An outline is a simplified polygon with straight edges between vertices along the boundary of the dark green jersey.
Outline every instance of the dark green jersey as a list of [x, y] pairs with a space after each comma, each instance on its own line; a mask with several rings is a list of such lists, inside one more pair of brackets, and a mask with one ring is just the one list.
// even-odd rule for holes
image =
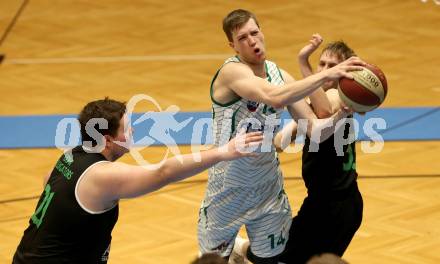
[[55, 166], [41, 195], [35, 211], [29, 222], [29, 227], [25, 230], [21, 241], [14, 256], [13, 264], [27, 263], [58, 263], [106, 263], [110, 248], [111, 232], [118, 218], [118, 206], [102, 212], [91, 212], [80, 205], [75, 194], [77, 184], [83, 174], [92, 166], [100, 162], [108, 162], [100, 153], [86, 153], [82, 147], [77, 147], [72, 150], [72, 155], [62, 155]]
[[[333, 134], [330, 138], [319, 144], [319, 150], [316, 152], [312, 152], [308, 149], [312, 149], [311, 144], [310, 139], [306, 138], [302, 159], [302, 172], [305, 183], [309, 193], [317, 193], [315, 194], [341, 190], [349, 186], [357, 178], [356, 165], [356, 159], [355, 142], [347, 145], [340, 146], [343, 151], [341, 156], [337, 156], [337, 148], [338, 142], [335, 142], [335, 137]], [[344, 138], [348, 137], [349, 133], [354, 133], [350, 127], [349, 123], [339, 129], [344, 129]]]

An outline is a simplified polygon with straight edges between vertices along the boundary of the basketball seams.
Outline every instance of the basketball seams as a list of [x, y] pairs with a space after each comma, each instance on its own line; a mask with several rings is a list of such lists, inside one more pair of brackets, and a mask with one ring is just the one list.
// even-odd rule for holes
[[386, 78], [384, 74], [377, 66], [370, 64], [369, 63], [367, 67], [375, 74], [375, 76], [380, 80], [383, 87], [384, 93], [384, 97], [386, 97], [387, 93], [387, 82]]
[[373, 92], [363, 87], [363, 85], [356, 81], [351, 79], [344, 78], [340, 80], [338, 89], [342, 91], [350, 101], [356, 102], [357, 104], [361, 104], [367, 106], [372, 106], [376, 105], [380, 103], [380, 98]]
[[[367, 68], [365, 68], [361, 71], [352, 72], [355, 81], [361, 85], [366, 89], [370, 91], [379, 97], [379, 101], [382, 102], [384, 99], [385, 94], [384, 93], [384, 88], [382, 84], [382, 81], [378, 78], [374, 72]], [[375, 86], [374, 83], [378, 83]]]
[[372, 110], [378, 107], [379, 104], [373, 105], [366, 105], [360, 104], [349, 98], [345, 95], [342, 89], [338, 89], [339, 95], [342, 101], [350, 107], [354, 109], [356, 109], [357, 112], [367, 112]]

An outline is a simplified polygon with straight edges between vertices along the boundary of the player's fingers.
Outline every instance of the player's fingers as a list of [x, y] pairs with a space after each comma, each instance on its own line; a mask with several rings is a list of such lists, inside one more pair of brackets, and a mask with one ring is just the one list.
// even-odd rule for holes
[[244, 144], [257, 143], [259, 143], [263, 141], [263, 137], [261, 136], [262, 137], [257, 137], [247, 138], [244, 142]]
[[245, 135], [248, 137], [260, 136], [263, 135], [263, 132], [259, 131], [253, 131], [255, 132], [250, 132]]
[[237, 136], [240, 136], [246, 134], [246, 128], [242, 127], [243, 128], [240, 128], [237, 134]]
[[312, 38], [319, 39], [317, 40], [322, 40], [322, 36], [318, 33], [314, 33], [312, 36]]
[[361, 65], [365, 66], [367, 63], [360, 59], [361, 58], [356, 57], [353, 57], [349, 58], [346, 62], [346, 64], [351, 65]]
[[255, 136], [246, 137], [245, 142], [246, 143], [247, 143], [258, 142], [256, 143], [263, 141], [263, 135], [253, 135]]
[[343, 68], [345, 69], [343, 70], [348, 71], [362, 71], [364, 68], [361, 66], [353, 65], [349, 65]]
[[252, 142], [245, 144], [245, 146], [246, 150], [252, 149], [256, 149], [258, 147], [263, 143], [260, 142]]
[[341, 74], [342, 76], [340, 77], [344, 77], [350, 79], [354, 79], [353, 75], [349, 72], [341, 72]]

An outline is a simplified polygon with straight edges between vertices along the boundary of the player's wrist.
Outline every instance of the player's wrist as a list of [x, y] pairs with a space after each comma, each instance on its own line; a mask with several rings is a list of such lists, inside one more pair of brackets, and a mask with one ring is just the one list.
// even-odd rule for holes
[[301, 63], [308, 63], [310, 55], [311, 54], [299, 54], [298, 57], [298, 61]]
[[320, 86], [322, 86], [325, 82], [334, 80], [334, 78], [332, 76], [332, 72], [330, 70], [332, 69], [326, 69], [328, 70], [321, 71], [315, 74], [314, 74], [321, 82]]

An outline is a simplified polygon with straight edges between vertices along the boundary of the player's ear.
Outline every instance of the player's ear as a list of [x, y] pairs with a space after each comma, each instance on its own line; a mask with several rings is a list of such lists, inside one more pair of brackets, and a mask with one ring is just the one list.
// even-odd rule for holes
[[105, 145], [107, 147], [109, 147], [111, 143], [113, 143], [114, 140], [113, 137], [112, 137], [109, 135], [104, 135]]
[[235, 48], [234, 43], [230, 41], [229, 43], [228, 41], [229, 46], [233, 49], [234, 49], [235, 52], [238, 53], [236, 49]]

